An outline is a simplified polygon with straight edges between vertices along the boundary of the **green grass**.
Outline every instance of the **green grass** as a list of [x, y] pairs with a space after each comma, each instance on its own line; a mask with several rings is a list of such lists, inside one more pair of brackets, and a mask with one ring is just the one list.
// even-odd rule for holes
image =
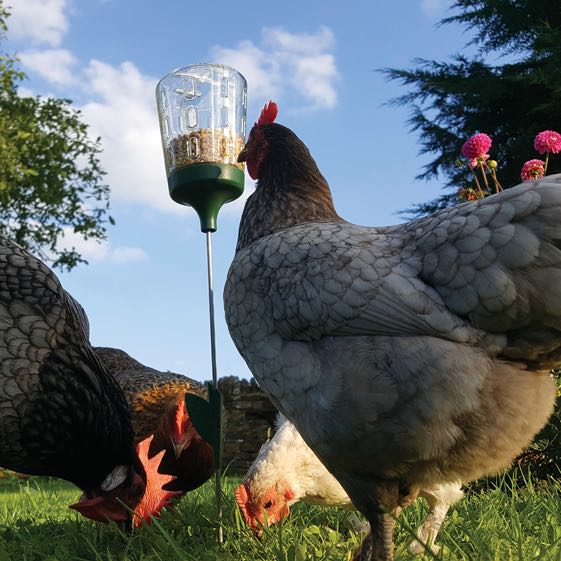
[[[219, 560], [254, 561], [345, 561], [360, 541], [360, 536], [348, 530], [348, 512], [296, 504], [290, 518], [283, 524], [269, 530], [261, 540], [256, 540], [244, 525], [233, 500], [233, 491], [239, 480], [228, 476], [224, 481], [224, 523], [226, 543], [220, 547], [216, 542], [215, 519], [213, 500], [214, 486], [212, 481], [182, 499], [174, 511], [165, 512], [159, 520], [129, 536], [121, 534], [115, 525], [103, 525], [89, 522], [67, 507], [78, 498], [79, 492], [69, 484], [48, 478], [33, 478], [24, 482], [11, 477], [0, 480], [0, 561], [212, 561]], [[452, 509], [444, 525], [439, 542], [444, 547], [438, 556], [424, 555], [423, 560], [484, 561], [561, 561], [561, 486], [554, 482], [535, 487], [530, 483], [522, 488], [503, 482], [498, 489], [471, 493]], [[399, 520], [396, 535], [396, 561], [415, 559], [407, 553], [410, 528], [415, 528], [426, 513], [426, 505], [419, 499]]]

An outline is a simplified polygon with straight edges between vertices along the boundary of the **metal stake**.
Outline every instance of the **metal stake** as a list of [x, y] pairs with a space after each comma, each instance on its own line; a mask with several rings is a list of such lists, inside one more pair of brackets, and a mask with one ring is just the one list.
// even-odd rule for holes
[[[214, 304], [213, 270], [212, 269], [212, 248], [211, 231], [206, 231], [207, 251], [207, 264], [208, 282], [209, 304], [210, 333], [211, 345], [211, 355], [212, 375], [213, 385], [214, 389], [218, 390], [218, 382], [216, 356], [215, 321]], [[218, 540], [219, 544], [224, 544], [222, 521], [221, 492], [221, 465], [215, 465], [215, 498], [218, 521]]]

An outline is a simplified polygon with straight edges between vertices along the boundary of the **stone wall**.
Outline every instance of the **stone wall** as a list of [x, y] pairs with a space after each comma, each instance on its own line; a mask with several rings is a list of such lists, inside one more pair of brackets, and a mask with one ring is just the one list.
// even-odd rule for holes
[[254, 460], [262, 444], [274, 430], [274, 423], [277, 412], [274, 406], [259, 388], [254, 379], [249, 380], [239, 379], [235, 377], [224, 377], [219, 380], [219, 389], [222, 393], [225, 411], [223, 455], [223, 467], [228, 466], [228, 473], [234, 473], [245, 472]]

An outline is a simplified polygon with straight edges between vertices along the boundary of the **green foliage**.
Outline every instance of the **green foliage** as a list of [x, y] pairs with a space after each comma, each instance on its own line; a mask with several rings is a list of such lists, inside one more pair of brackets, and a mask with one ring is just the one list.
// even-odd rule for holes
[[[88, 136], [88, 126], [81, 121], [81, 113], [73, 108], [69, 100], [37, 97], [18, 96], [18, 86], [26, 77], [17, 67], [17, 58], [0, 52], [0, 233], [14, 240], [56, 267], [69, 270], [84, 260], [75, 248], [64, 248], [60, 242], [65, 230], [78, 234], [85, 239], [104, 239], [106, 235], [105, 223], [114, 221], [108, 214], [109, 188], [103, 181], [105, 173], [101, 167], [98, 157], [101, 149], [99, 139], [93, 140]], [[9, 14], [0, 0], [0, 45], [7, 29], [6, 21]]]
[[[33, 478], [27, 482], [0, 480], [0, 561], [189, 561], [347, 561], [362, 538], [348, 529], [349, 512], [300, 504], [293, 507], [291, 516], [282, 524], [268, 529], [259, 541], [245, 526], [233, 499], [237, 478], [224, 478], [223, 519], [226, 541], [222, 546], [216, 543], [216, 523], [213, 500], [214, 486], [212, 481], [182, 499], [174, 511], [166, 511], [152, 525], [136, 531], [130, 536], [124, 535], [113, 525], [100, 525], [86, 520], [66, 507], [79, 496], [79, 491], [66, 483], [46, 478]], [[435, 561], [494, 561], [517, 560], [558, 561], [561, 557], [561, 487], [555, 482], [536, 486], [528, 479], [523, 487], [505, 476], [496, 488], [480, 492], [468, 492], [467, 497], [452, 508], [444, 523], [439, 542], [442, 546], [441, 553], [412, 557], [407, 550], [412, 532], [427, 515], [427, 505], [421, 500], [416, 501], [397, 521], [395, 561]]]
[[100, 525], [87, 520], [67, 508], [81, 493], [69, 484], [49, 478], [33, 478], [26, 482], [0, 480], [0, 561], [3, 554], [12, 561], [55, 561], [231, 561], [341, 561], [360, 541], [360, 537], [349, 532], [342, 523], [347, 515], [333, 509], [321, 509], [298, 505], [294, 510], [294, 514], [285, 524], [269, 529], [261, 540], [257, 540], [245, 524], [234, 501], [234, 490], [239, 481], [235, 478], [224, 478], [223, 511], [226, 542], [221, 547], [216, 540], [216, 519], [214, 505], [214, 481], [210, 482], [181, 500], [174, 511], [165, 511], [159, 519], [129, 536], [123, 535], [115, 525]]
[[[410, 108], [409, 125], [420, 135], [421, 153], [435, 156], [417, 178], [430, 179], [443, 175], [446, 179], [445, 190], [454, 189], [436, 200], [415, 206], [415, 214], [424, 214], [457, 203], [457, 190], [472, 183], [470, 173], [466, 167], [457, 167], [456, 162], [463, 142], [475, 132], [487, 132], [493, 139], [491, 157], [499, 162], [498, 175], [504, 188], [520, 183], [520, 169], [527, 159], [541, 157], [534, 151], [533, 142], [536, 133], [549, 129], [561, 131], [561, 106], [558, 102], [561, 92], [561, 0], [456, 0], [452, 7], [457, 13], [443, 20], [441, 24], [460, 23], [475, 34], [472, 44], [479, 48], [474, 56], [455, 54], [448, 63], [416, 59], [414, 69], [384, 69], [386, 75], [410, 88], [409, 92], [395, 99], [391, 103]], [[551, 161], [548, 173], [561, 172], [561, 158], [557, 157]]]

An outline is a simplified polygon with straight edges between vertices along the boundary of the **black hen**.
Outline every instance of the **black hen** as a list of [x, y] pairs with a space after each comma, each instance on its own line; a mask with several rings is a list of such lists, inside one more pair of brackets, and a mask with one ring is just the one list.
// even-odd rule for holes
[[147, 475], [134, 446], [130, 415], [124, 396], [105, 366], [93, 351], [88, 340], [88, 322], [83, 309], [63, 288], [53, 272], [44, 264], [13, 242], [0, 238], [0, 466], [29, 474], [54, 476], [68, 480], [86, 492], [77, 509], [85, 515], [98, 520], [131, 521], [130, 513], [120, 502], [132, 509], [138, 506], [145, 492]]

